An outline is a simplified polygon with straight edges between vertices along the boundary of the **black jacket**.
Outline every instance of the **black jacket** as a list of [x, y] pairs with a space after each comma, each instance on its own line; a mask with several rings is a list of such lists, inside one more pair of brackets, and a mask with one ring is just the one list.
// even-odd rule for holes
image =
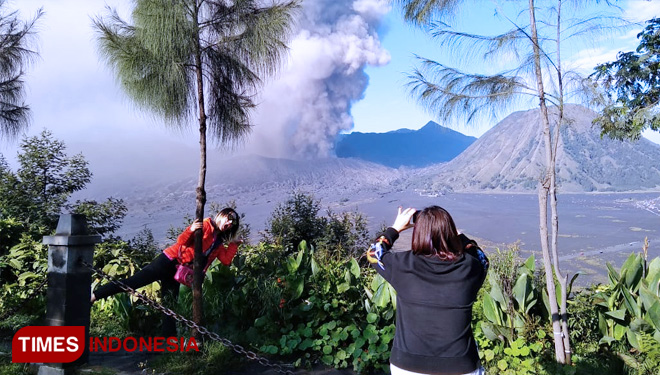
[[471, 243], [474, 244], [456, 261], [443, 261], [435, 257], [413, 255], [412, 251], [391, 252], [390, 247], [400, 235], [395, 229], [389, 227], [383, 235], [388, 239], [389, 245], [384, 244], [384, 250], [380, 257], [381, 265], [373, 264], [374, 268], [392, 285], [397, 292], [396, 332], [390, 358], [390, 362], [400, 368], [415, 372], [437, 374], [469, 373], [478, 368], [480, 364], [476, 345], [471, 328], [472, 306], [483, 283], [487, 272], [488, 260], [475, 242], [460, 234], [464, 247]]

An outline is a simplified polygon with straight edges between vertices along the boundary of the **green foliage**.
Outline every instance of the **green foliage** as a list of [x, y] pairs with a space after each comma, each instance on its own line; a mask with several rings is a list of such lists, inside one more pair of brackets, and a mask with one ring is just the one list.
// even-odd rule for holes
[[576, 351], [581, 349], [585, 350], [593, 350], [597, 348], [597, 344], [600, 339], [598, 310], [595, 307], [596, 286], [592, 286], [576, 292], [568, 302], [568, 309], [570, 313], [568, 321], [569, 329], [571, 336], [571, 342], [574, 343]]
[[501, 340], [509, 344], [521, 337], [532, 327], [536, 327], [542, 316], [544, 311], [541, 307], [544, 285], [539, 282], [540, 278], [536, 276], [535, 259], [533, 254], [523, 263], [519, 258], [517, 245], [503, 251], [498, 250], [490, 256], [491, 265], [488, 276], [490, 291], [483, 295], [483, 309], [486, 320], [482, 322], [481, 327], [485, 336], [492, 341]]
[[302, 192], [294, 192], [287, 201], [276, 206], [267, 223], [266, 236], [265, 240], [280, 244], [291, 252], [295, 250], [301, 241], [306, 241], [313, 245], [315, 240], [323, 236], [327, 223], [326, 219], [318, 216], [320, 209], [320, 200], [316, 200], [311, 194], [306, 194]]
[[53, 138], [52, 133], [44, 129], [38, 136], [23, 138], [18, 156], [19, 167], [15, 174], [6, 169], [0, 182], [0, 215], [14, 217], [29, 225], [34, 224], [48, 228], [54, 228], [61, 210], [71, 194], [84, 188], [91, 178], [91, 173], [87, 167], [87, 163], [81, 154], [70, 157], [65, 153], [66, 147], [63, 142]]
[[[494, 17], [511, 28], [496, 35], [477, 34], [455, 28], [457, 18], [452, 17], [457, 10], [469, 5], [470, 1], [452, 0], [395, 0], [396, 4], [402, 9], [405, 21], [420, 27], [432, 37], [440, 47], [451, 52], [458, 62], [480, 60], [486, 68], [479, 72], [467, 71], [426, 58], [418, 57], [420, 66], [410, 73], [408, 86], [411, 94], [425, 109], [442, 119], [459, 118], [469, 122], [498, 117], [521, 105], [531, 107], [539, 105], [538, 99], [560, 106], [564, 105], [564, 97], [586, 96], [587, 101], [593, 97], [589, 87], [585, 87], [581, 73], [560, 64], [560, 57], [568, 46], [573, 47], [568, 41], [582, 42], [595, 34], [610, 33], [624, 28], [629, 24], [617, 17], [617, 12], [606, 12], [602, 6], [599, 14], [588, 14], [576, 3], [564, 2], [558, 7], [557, 2], [537, 2], [534, 6], [535, 24], [531, 25], [529, 2], [492, 2]], [[542, 94], [536, 90], [539, 78], [546, 80]], [[492, 72], [492, 66], [502, 67], [499, 72]]]
[[614, 342], [624, 340], [633, 348], [638, 351], [643, 352], [642, 338], [649, 335], [660, 343], [660, 258], [655, 258], [648, 264], [643, 254], [631, 254], [622, 266], [619, 274], [608, 262], [608, 275], [610, 283], [599, 287], [595, 299], [599, 317], [599, 328], [603, 337], [599, 343], [610, 345]]
[[337, 214], [328, 209], [326, 218], [318, 215], [321, 208], [320, 201], [315, 199], [313, 195], [300, 192], [294, 192], [287, 201], [276, 206], [268, 221], [264, 239], [270, 242], [281, 244], [288, 252], [293, 252], [301, 241], [305, 241], [321, 251], [325, 251], [343, 257], [350, 256], [357, 257], [364, 251], [369, 241], [366, 218], [360, 212], [346, 212]]
[[0, 256], [0, 315], [6, 311], [20, 306], [21, 312], [25, 314], [40, 315], [43, 311], [45, 304], [45, 292], [28, 301], [27, 297], [34, 293], [37, 287], [45, 280], [47, 268], [47, 247], [41, 243], [24, 234], [20, 238], [19, 243], [10, 248], [7, 254]]
[[[274, 73], [285, 51], [285, 41], [290, 31], [294, 9], [298, 8], [296, 2], [282, 2], [266, 5], [254, 0], [236, 2], [179, 0], [139, 0], [134, 3], [131, 22], [123, 21], [115, 10], [103, 18], [96, 18], [93, 23], [99, 35], [100, 50], [107, 62], [115, 71], [124, 90], [139, 107], [149, 110], [176, 126], [188, 126], [187, 120], [197, 117], [197, 100], [203, 101], [212, 137], [224, 144], [241, 138], [249, 132], [249, 111], [255, 106], [253, 95], [265, 76]], [[198, 97], [199, 92], [205, 92], [204, 97]]]
[[323, 237], [318, 241], [317, 248], [321, 250], [326, 250], [338, 254], [346, 255], [354, 257], [359, 257], [363, 252], [369, 241], [369, 235], [367, 229], [367, 220], [362, 214], [356, 211], [350, 212], [345, 212], [338, 214], [328, 210], [327, 213], [328, 219], [326, 223]]
[[638, 352], [628, 353], [620, 353], [619, 355], [627, 366], [633, 370], [637, 375], [656, 375], [660, 366], [660, 343], [657, 338], [645, 332], [642, 332], [637, 335], [637, 344]]
[[[242, 247], [231, 267], [215, 264], [208, 273], [204, 288], [206, 305], [211, 326], [240, 341], [244, 340], [257, 347], [264, 353], [292, 358], [297, 366], [307, 366], [320, 363], [337, 368], [351, 367], [358, 372], [386, 368], [390, 350], [389, 345], [394, 335], [394, 290], [370, 268], [362, 269], [354, 258], [333, 256], [326, 252], [320, 252], [302, 242], [295, 253], [286, 252], [281, 245], [263, 243]], [[185, 297], [179, 302], [185, 306], [189, 297]]]
[[[92, 318], [91, 331], [98, 336], [115, 336], [119, 337], [137, 334], [157, 333], [157, 324], [161, 321], [160, 314], [145, 305], [138, 303], [136, 297], [121, 293], [97, 302], [92, 305]], [[121, 279], [131, 276], [136, 272], [146, 266], [156, 255], [154, 251], [157, 247], [153, 240], [153, 236], [150, 231], [146, 230], [141, 232], [133, 239], [127, 242], [116, 238], [112, 238], [96, 246], [95, 253], [95, 265], [114, 278]], [[138, 290], [155, 300], [159, 300], [160, 284], [153, 283]], [[97, 277], [92, 281], [92, 290], [96, 288], [103, 280]]]
[[110, 197], [104, 202], [100, 203], [94, 200], [89, 200], [79, 201], [69, 207], [73, 213], [86, 215], [87, 221], [87, 225], [88, 229], [91, 234], [98, 234], [104, 236], [110, 235], [120, 228], [127, 211], [127, 208], [122, 199], [117, 199]]
[[28, 375], [32, 374], [28, 364], [11, 363], [11, 356], [0, 355], [0, 375]]
[[0, 104], [0, 135], [14, 137], [27, 128], [29, 121], [29, 108], [24, 102], [24, 79], [27, 66], [37, 57], [37, 52], [31, 49], [31, 44], [33, 44], [34, 30], [37, 21], [43, 14], [40, 8], [33, 19], [28, 21], [23, 21], [19, 19], [16, 11], [8, 11], [5, 6], [6, 1], [2, 0], [0, 4]]
[[11, 216], [6, 218], [0, 218], [0, 256], [4, 255], [8, 251], [12, 244], [18, 243], [21, 234], [24, 228], [21, 222]]
[[637, 36], [640, 41], [639, 45], [634, 52], [619, 52], [616, 61], [597, 65], [591, 78], [606, 90], [610, 103], [604, 108], [602, 114], [594, 120], [594, 124], [600, 126], [602, 134], [615, 139], [639, 139], [643, 130], [649, 128], [656, 131], [660, 131], [660, 115], [657, 110], [660, 98], [660, 18], [654, 18], [646, 22], [647, 26]]
[[474, 324], [474, 335], [480, 349], [480, 355], [483, 365], [490, 373], [513, 374], [539, 374], [543, 364], [538, 358], [552, 345], [552, 336], [547, 334], [547, 328], [541, 325], [541, 318], [547, 314], [542, 302], [544, 286], [537, 272], [533, 254], [523, 262], [520, 258], [518, 246], [514, 245], [503, 251], [499, 249], [489, 255], [490, 262], [488, 291], [481, 291], [474, 308], [481, 307], [483, 313], [474, 312], [478, 319]]

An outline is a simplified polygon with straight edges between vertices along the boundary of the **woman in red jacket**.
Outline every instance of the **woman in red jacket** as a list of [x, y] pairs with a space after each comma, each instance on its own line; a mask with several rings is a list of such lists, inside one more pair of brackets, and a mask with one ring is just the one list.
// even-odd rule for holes
[[[218, 213], [213, 220], [209, 217], [202, 221], [196, 220], [179, 236], [175, 244], [167, 248], [147, 266], [130, 277], [120, 281], [134, 289], [145, 286], [155, 281], [160, 281], [163, 299], [168, 301], [176, 301], [178, 296], [179, 284], [174, 278], [178, 264], [187, 264], [191, 266], [194, 258], [194, 232], [198, 229], [202, 229], [203, 233], [202, 247], [206, 261], [205, 272], [215, 258], [226, 265], [230, 264], [237, 251], [238, 246], [237, 242], [231, 242], [235, 239], [239, 225], [239, 217], [235, 210], [226, 207]], [[122, 292], [121, 288], [112, 283], [107, 283], [94, 291], [91, 296], [91, 302]], [[163, 325], [163, 331], [169, 335], [176, 334], [175, 322], [170, 319], [166, 319]]]

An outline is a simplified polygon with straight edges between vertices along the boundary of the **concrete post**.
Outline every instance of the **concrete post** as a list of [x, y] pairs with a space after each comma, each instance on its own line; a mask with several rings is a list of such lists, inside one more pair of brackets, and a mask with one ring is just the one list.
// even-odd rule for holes
[[60, 214], [55, 236], [44, 236], [43, 244], [49, 245], [48, 258], [48, 278], [47, 301], [46, 324], [50, 326], [85, 326], [85, 350], [81, 358], [72, 363], [43, 365], [39, 369], [38, 375], [62, 375], [71, 373], [73, 368], [87, 362], [89, 354], [87, 342], [89, 338], [91, 282], [92, 271], [83, 265], [82, 260], [93, 265], [94, 244], [101, 242], [101, 237], [97, 235], [88, 235], [85, 216], [78, 214]]

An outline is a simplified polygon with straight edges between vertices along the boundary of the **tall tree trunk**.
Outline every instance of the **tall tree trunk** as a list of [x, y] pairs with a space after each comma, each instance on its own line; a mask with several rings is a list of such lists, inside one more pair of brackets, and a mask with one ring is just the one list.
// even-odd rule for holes
[[538, 37], [536, 25], [535, 14], [534, 0], [529, 0], [529, 10], [531, 30], [531, 41], [533, 45], [535, 71], [541, 118], [543, 125], [543, 136], [545, 148], [546, 172], [539, 185], [539, 190], [538, 194], [539, 202], [539, 225], [541, 245], [543, 254], [544, 268], [553, 329], [556, 359], [560, 363], [565, 363], [564, 343], [561, 337], [561, 329], [559, 313], [557, 303], [553, 273], [552, 263], [550, 254], [548, 232], [548, 197], [554, 177], [554, 171], [553, 155], [548, 112], [545, 100], [545, 95], [540, 57], [540, 47], [538, 43]]
[[560, 137], [560, 129], [563, 124], [564, 112], [564, 102], [563, 79], [561, 60], [561, 14], [562, 0], [557, 0], [557, 72], [559, 88], [559, 114], [555, 130], [554, 144], [552, 150], [552, 157], [550, 179], [550, 189], [552, 228], [552, 255], [554, 262], [554, 272], [560, 284], [561, 290], [560, 314], [565, 360], [565, 364], [571, 364], [571, 351], [570, 338], [568, 326], [567, 302], [568, 294], [567, 286], [568, 274], [562, 274], [559, 267], [558, 244], [558, 220], [556, 178], [556, 164], [557, 150]]
[[[196, 41], [195, 48], [195, 65], [197, 85], [197, 94], [199, 114], [200, 165], [196, 201], [196, 211], [195, 216], [197, 220], [203, 221], [204, 217], [204, 208], [206, 201], [205, 183], [206, 171], [206, 121], [201, 54], [200, 39], [200, 33], [198, 21], [199, 11], [199, 4], [195, 2], [193, 20], [195, 28]], [[194, 251], [193, 280], [193, 321], [197, 324], [202, 324], [203, 320], [203, 302], [202, 285], [204, 277], [203, 272], [204, 264], [202, 244], [203, 230], [200, 229], [195, 232]], [[197, 330], [193, 330], [192, 334], [197, 340], [201, 342], [202, 338]]]

